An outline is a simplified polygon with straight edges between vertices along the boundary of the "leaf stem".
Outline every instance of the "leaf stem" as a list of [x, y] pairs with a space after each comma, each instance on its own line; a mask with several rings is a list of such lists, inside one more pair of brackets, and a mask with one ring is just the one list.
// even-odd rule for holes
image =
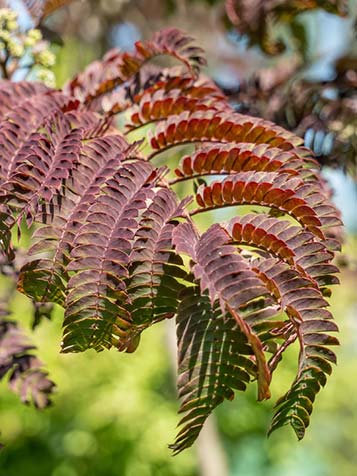
[[244, 333], [247, 338], [248, 342], [251, 346], [253, 351], [256, 358], [256, 362], [258, 367], [258, 401], [270, 398], [271, 394], [269, 389], [269, 385], [271, 381], [271, 374], [264, 354], [263, 347], [262, 343], [256, 334], [253, 333], [251, 328], [239, 315], [231, 306], [227, 305], [227, 309], [234, 318], [242, 332]]

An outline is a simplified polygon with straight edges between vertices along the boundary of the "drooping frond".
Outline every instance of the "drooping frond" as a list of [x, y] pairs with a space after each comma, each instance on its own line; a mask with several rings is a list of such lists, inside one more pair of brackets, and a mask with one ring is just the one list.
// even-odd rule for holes
[[44, 126], [44, 133], [32, 133], [20, 153], [22, 157], [26, 157], [26, 162], [20, 163], [17, 157], [12, 173], [8, 175], [8, 179], [3, 186], [7, 193], [7, 198], [12, 205], [16, 207], [19, 212], [19, 218], [26, 217], [30, 224], [44, 200], [50, 205], [54, 197], [60, 193], [62, 187], [72, 174], [74, 169], [78, 166], [82, 135], [82, 131], [78, 129], [72, 129], [68, 120], [60, 114]]
[[[39, 94], [35, 94], [29, 97], [25, 96], [14, 104], [11, 104], [11, 109], [9, 113], [4, 115], [0, 123], [0, 145], [2, 149], [2, 159], [0, 163], [0, 184], [8, 180], [15, 169], [21, 162], [28, 152], [26, 149], [30, 146], [28, 143], [30, 136], [46, 123], [55, 113], [62, 112], [70, 105], [71, 100], [59, 92], [52, 91], [45, 94], [41, 90]], [[14, 92], [18, 89], [15, 87]], [[21, 150], [24, 146], [25, 150]]]
[[183, 261], [173, 250], [172, 238], [173, 232], [178, 223], [177, 218], [184, 216], [184, 202], [178, 206], [174, 193], [165, 188], [160, 188], [155, 191], [148, 208], [142, 214], [137, 231], [134, 238], [134, 242], [130, 258], [129, 277], [127, 289], [131, 302], [129, 306], [133, 321], [140, 328], [167, 317], [173, 317], [177, 310], [178, 302], [178, 295], [184, 286], [176, 278], [183, 278], [187, 275], [183, 268]]
[[300, 440], [304, 435], [305, 430], [309, 423], [313, 403], [316, 395], [320, 389], [326, 382], [326, 375], [330, 375], [332, 370], [330, 362], [336, 363], [336, 356], [327, 346], [338, 344], [337, 338], [328, 334], [338, 330], [337, 325], [331, 320], [333, 315], [325, 308], [328, 304], [324, 299], [319, 289], [316, 289], [313, 281], [308, 279], [286, 265], [273, 259], [257, 261], [255, 269], [277, 300], [281, 301], [281, 308], [289, 317], [294, 326], [300, 347], [298, 374], [289, 391], [277, 401], [278, 409], [274, 417], [269, 433], [286, 424], [291, 424]]
[[89, 208], [85, 222], [78, 230], [71, 255], [71, 261], [67, 269], [75, 272], [68, 284], [64, 325], [64, 337], [62, 347], [64, 352], [85, 350], [90, 347], [100, 350], [114, 345], [120, 348], [129, 346], [130, 340], [130, 323], [132, 319], [126, 305], [128, 301], [124, 281], [128, 276], [128, 267], [133, 238], [138, 225], [136, 218], [141, 210], [145, 209], [146, 200], [152, 195], [153, 182], [152, 178], [153, 169], [148, 162], [138, 160], [127, 164], [123, 164], [102, 189], [96, 200]]
[[[178, 384], [179, 394], [184, 397], [180, 412], [190, 411], [179, 423], [187, 425], [179, 432], [176, 442], [173, 446], [175, 451], [179, 451], [191, 445], [197, 436], [205, 420], [215, 406], [222, 402], [224, 396], [231, 399], [234, 395], [231, 385], [231, 378], [240, 380], [240, 372], [229, 372], [229, 366], [235, 367], [239, 361], [244, 362], [250, 353], [258, 384], [258, 400], [270, 398], [269, 385], [271, 377], [264, 352], [263, 344], [254, 328], [257, 323], [267, 319], [276, 313], [267, 289], [242, 255], [238, 254], [233, 246], [229, 244], [229, 235], [218, 225], [213, 225], [200, 239], [189, 223], [179, 226], [173, 237], [177, 251], [189, 255], [192, 261], [192, 270], [194, 277], [200, 284], [201, 297], [197, 291], [190, 295], [192, 300], [181, 304], [185, 310], [190, 309], [188, 316], [178, 314], [179, 366], [179, 374], [187, 377], [179, 377]], [[203, 333], [202, 338], [193, 345], [196, 333]], [[235, 388], [244, 389], [246, 385], [239, 383]], [[212, 340], [212, 349], [204, 346]], [[196, 329], [194, 325], [194, 319], [198, 320]], [[203, 293], [208, 290], [208, 297]], [[246, 377], [242, 382], [249, 382]], [[222, 355], [217, 354], [220, 348]], [[219, 307], [220, 313], [215, 312]]]
[[[32, 403], [39, 408], [44, 408], [50, 404], [50, 396], [54, 388], [54, 384], [48, 377], [47, 372], [43, 370], [43, 365], [41, 361], [33, 355], [32, 351], [36, 349], [29, 341], [15, 323], [1, 317], [0, 320], [0, 346], [1, 350], [0, 369], [0, 379], [9, 374], [9, 388], [20, 397], [22, 402], [27, 403]], [[0, 309], [0, 316], [2, 313], [2, 309]]]
[[172, 56], [184, 64], [195, 77], [201, 65], [205, 63], [202, 53], [202, 49], [192, 45], [192, 38], [175, 28], [168, 28], [154, 35], [150, 41], [141, 42], [141, 41], [136, 42], [134, 53], [121, 52], [117, 49], [110, 50], [101, 61], [96, 61], [89, 65], [84, 72], [75, 77], [65, 88], [67, 92], [78, 97], [85, 102], [90, 102], [102, 95], [111, 91], [116, 87], [124, 83], [134, 76], [147, 61], [158, 55], [167, 55]]
[[292, 149], [288, 151], [283, 151], [277, 148], [272, 148], [265, 144], [257, 145], [253, 143], [230, 143], [228, 144], [214, 144], [201, 148], [193, 154], [182, 158], [180, 162], [180, 166], [175, 171], [176, 175], [181, 179], [187, 179], [209, 175], [232, 174], [240, 172], [253, 171], [260, 172], [272, 172], [279, 171], [293, 175], [297, 175], [298, 171], [306, 169], [306, 172], [313, 173], [318, 167], [316, 161], [310, 157], [303, 157], [308, 151], [304, 151], [303, 148]]
[[[47, 192], [43, 187], [39, 195], [37, 187], [41, 180], [43, 173], [47, 169], [53, 158], [51, 151], [55, 146], [45, 139], [39, 142], [40, 136], [37, 132], [56, 117], [77, 107], [78, 103], [67, 97], [60, 92], [49, 90], [40, 86], [27, 87], [22, 83], [17, 84], [4, 81], [5, 87], [2, 88], [2, 92], [6, 91], [10, 109], [8, 113], [4, 112], [0, 122], [0, 146], [1, 150], [0, 171], [0, 211], [2, 218], [2, 224], [0, 230], [0, 246], [7, 254], [11, 254], [10, 237], [10, 230], [16, 221], [16, 211], [18, 206], [26, 208], [30, 216], [33, 211], [37, 209], [36, 199], [41, 200]], [[29, 156], [33, 157], [33, 165], [25, 163]], [[47, 189], [50, 182], [56, 180], [48, 175]], [[21, 179], [21, 174], [25, 169], [25, 178]], [[31, 201], [28, 207], [27, 200]], [[34, 175], [31, 174], [34, 168]]]
[[217, 181], [210, 185], [202, 186], [198, 189], [196, 199], [198, 204], [202, 207], [210, 209], [233, 205], [258, 205], [272, 208], [291, 216], [303, 226], [322, 238], [324, 237], [323, 230], [329, 227], [342, 225], [333, 205], [326, 205], [326, 196], [322, 193], [318, 181], [304, 182], [300, 177], [282, 172], [242, 172], [230, 176], [221, 181]]
[[[224, 322], [224, 313], [234, 318], [239, 329], [245, 336], [257, 367], [258, 399], [269, 398], [269, 382], [284, 349], [297, 339], [300, 344], [299, 371], [291, 390], [278, 403], [282, 405], [274, 418], [271, 431], [282, 425], [291, 424], [300, 439], [308, 425], [314, 397], [326, 380], [325, 374], [329, 374], [331, 370], [328, 360], [332, 361], [334, 355], [326, 346], [339, 343], [329, 333], [338, 329], [331, 320], [332, 316], [326, 309], [328, 305], [322, 294], [326, 285], [339, 282], [334, 275], [338, 269], [330, 263], [333, 255], [315, 235], [289, 223], [262, 215], [246, 215], [232, 219], [227, 225], [214, 225], [200, 238], [189, 224], [180, 225], [174, 233], [174, 241], [177, 251], [188, 254], [192, 261], [192, 271], [195, 279], [200, 283], [201, 295], [206, 289], [212, 305], [217, 301], [223, 314], [220, 319]], [[183, 384], [192, 392], [192, 401], [187, 408], [193, 412], [181, 421], [186, 425], [178, 435], [174, 450], [180, 451], [191, 444], [197, 436], [207, 416], [222, 399], [211, 407], [202, 403], [200, 397], [202, 390], [198, 382], [195, 386], [190, 379]], [[224, 378], [227, 374], [221, 375], [214, 367], [214, 378], [210, 373], [212, 356], [208, 354], [200, 357], [198, 366], [205, 368], [201, 375], [200, 382], [218, 377], [224, 388]], [[184, 354], [186, 364], [179, 366], [179, 373], [193, 375], [194, 365], [187, 367], [187, 362], [195, 361], [195, 357], [187, 354], [186, 348]], [[187, 345], [178, 327], [179, 350]], [[281, 311], [289, 318], [286, 322], [275, 321]], [[273, 348], [273, 355], [267, 364], [265, 351]], [[254, 251], [246, 252], [238, 247], [249, 245]], [[185, 395], [188, 390], [182, 389], [179, 379], [179, 393]], [[186, 399], [180, 411], [186, 411]], [[282, 343], [276, 341], [277, 336], [284, 339]], [[233, 355], [239, 355], [239, 346]], [[306, 392], [298, 393], [307, 386]], [[200, 313], [200, 307], [193, 312]], [[246, 309], [254, 309], [250, 314]], [[316, 356], [322, 345], [320, 355]], [[237, 250], [231, 243], [238, 245]], [[196, 373], [201, 371], [195, 368]]]
[[[16, 283], [15, 279], [18, 273], [18, 264], [16, 260], [10, 262], [7, 258], [0, 256], [0, 275], [3, 280], [6, 275], [7, 281], [9, 278], [13, 281], [1, 289], [0, 298], [0, 379], [7, 378], [9, 388], [20, 397], [21, 401], [27, 404], [33, 403], [38, 408], [43, 408], [47, 406], [51, 403], [50, 399], [55, 387], [54, 383], [49, 379], [48, 374], [43, 368], [43, 364], [34, 354], [36, 347], [31, 343], [29, 339], [19, 327], [17, 323], [9, 319], [10, 314], [9, 310], [11, 299], [15, 291], [15, 287]], [[4, 295], [5, 288], [7, 290]]]
[[[22, 268], [18, 282], [18, 286], [20, 290], [38, 301], [47, 302], [56, 302], [63, 305], [65, 301], [65, 291], [69, 276], [66, 269], [79, 227], [84, 223], [90, 206], [94, 203], [101, 190], [102, 186], [110, 180], [125, 156], [123, 152], [128, 149], [128, 144], [118, 135], [95, 138], [85, 143], [80, 152], [78, 163], [71, 179], [71, 191], [67, 191], [65, 196], [60, 199], [61, 206], [42, 215], [47, 225], [39, 228], [34, 234], [36, 242], [29, 250], [29, 255], [34, 257]], [[46, 258], [36, 259], [36, 255], [47, 253]]]
[[179, 421], [182, 428], [178, 433], [176, 440], [170, 447], [176, 454], [193, 444], [212, 410], [226, 399], [230, 400], [234, 399], [234, 390], [244, 391], [249, 381], [256, 376], [257, 371], [255, 363], [250, 359], [251, 349], [247, 342], [246, 336], [237, 328], [237, 324], [232, 317], [223, 317], [221, 308], [217, 305], [213, 308], [207, 295], [201, 293], [198, 287], [188, 287], [182, 296], [177, 315], [178, 357], [178, 386], [181, 405], [179, 412], [186, 415]]
[[155, 151], [155, 154], [177, 144], [197, 142], [243, 142], [259, 144], [267, 144], [271, 147], [275, 147], [285, 151], [288, 151], [302, 145], [303, 140], [268, 121], [239, 114], [225, 111], [219, 112], [213, 108], [206, 111], [190, 113], [186, 111], [176, 116], [172, 116], [167, 120], [160, 123], [156, 128], [155, 133], [151, 141], [151, 145]]
[[[329, 303], [322, 297], [326, 285], [339, 283], [334, 274], [339, 270], [330, 262], [334, 254], [327, 250], [325, 245], [308, 233], [292, 227], [281, 230], [281, 222], [271, 218], [263, 219], [258, 216], [250, 220], [248, 215], [241, 219], [234, 219], [226, 229], [238, 244], [248, 243], [259, 248], [268, 250], [270, 255], [279, 259], [259, 258], [252, 266], [289, 318], [294, 326], [300, 347], [298, 375], [289, 392], [278, 401], [279, 408], [273, 420], [270, 432], [284, 424], [291, 424], [299, 438], [303, 437], [305, 429], [308, 425], [314, 397], [326, 380], [326, 375], [331, 373], [330, 361], [335, 361], [334, 353], [324, 346], [334, 345], [338, 343], [336, 338], [328, 334], [332, 331], [337, 331], [337, 326], [331, 321], [332, 315], [326, 308]], [[271, 235], [268, 244], [266, 232]], [[254, 220], [259, 227], [254, 228]]]

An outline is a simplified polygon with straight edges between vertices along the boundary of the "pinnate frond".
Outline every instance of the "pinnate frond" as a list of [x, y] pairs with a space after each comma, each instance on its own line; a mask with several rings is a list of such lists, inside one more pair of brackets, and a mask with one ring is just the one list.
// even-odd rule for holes
[[224, 206], [239, 205], [257, 205], [270, 207], [291, 216], [308, 230], [324, 238], [323, 230], [327, 227], [342, 225], [332, 204], [325, 207], [326, 197], [320, 190], [319, 183], [315, 181], [305, 182], [298, 176], [282, 173], [274, 172], [244, 172], [231, 175], [223, 180], [206, 186], [202, 185], [197, 192], [196, 201], [202, 207], [211, 209]]
[[[20, 102], [18, 100], [15, 104], [11, 105], [11, 111], [3, 117], [0, 123], [0, 143], [2, 150], [2, 159], [0, 165], [0, 183], [8, 180], [15, 169], [23, 160], [28, 154], [28, 148], [32, 146], [28, 142], [31, 135], [48, 122], [49, 118], [59, 112], [63, 112], [73, 104], [73, 101], [59, 92], [53, 91], [46, 94], [41, 93], [32, 95], [28, 99], [25, 95]], [[25, 146], [25, 150], [21, 149]]]
[[[179, 395], [184, 396], [180, 412], [190, 411], [181, 421], [186, 426], [179, 432], [173, 448], [177, 452], [191, 445], [198, 434], [205, 420], [214, 407], [223, 401], [224, 396], [231, 399], [235, 396], [230, 383], [232, 378], [240, 380], [241, 371], [229, 372], [229, 365], [236, 366], [238, 361], [245, 362], [244, 369], [253, 368], [258, 384], [258, 399], [262, 400], [270, 397], [269, 386], [271, 376], [266, 359], [262, 342], [254, 328], [256, 324], [267, 319], [276, 313], [267, 289], [242, 255], [238, 254], [233, 246], [229, 244], [229, 236], [221, 226], [215, 224], [199, 238], [192, 225], [187, 223], [178, 227], [174, 234], [174, 243], [178, 252], [188, 254], [192, 261], [191, 266], [194, 278], [200, 283], [200, 294], [196, 291], [196, 298], [192, 298], [192, 290], [188, 302], [183, 299], [184, 310], [189, 306], [191, 321], [184, 315], [178, 314], [179, 374], [187, 377], [178, 379]], [[232, 387], [241, 390], [245, 388], [245, 384], [241, 382]], [[201, 339], [194, 344], [196, 333], [203, 333]], [[246, 355], [252, 355], [251, 366], [246, 362]], [[212, 401], [206, 396], [205, 392], [211, 394]], [[193, 319], [198, 320], [196, 329]], [[247, 374], [244, 383], [250, 380]], [[212, 340], [211, 349], [208, 343]], [[220, 349], [223, 354], [217, 355]], [[224, 350], [224, 342], [228, 346]]]
[[65, 328], [62, 348], [64, 352], [79, 351], [92, 347], [98, 350], [114, 345], [120, 348], [129, 345], [131, 316], [125, 305], [127, 298], [124, 279], [128, 277], [128, 268], [131, 245], [137, 225], [136, 219], [140, 210], [144, 209], [147, 198], [151, 195], [153, 183], [148, 180], [152, 177], [152, 168], [147, 162], [138, 160], [129, 164], [123, 164], [103, 188], [96, 201], [90, 206], [85, 222], [78, 231], [71, 254], [71, 261], [67, 269], [76, 272], [69, 281], [64, 324]]
[[[69, 275], [66, 268], [70, 260], [70, 256], [79, 227], [84, 223], [90, 206], [94, 203], [101, 190], [101, 186], [111, 179], [120, 164], [122, 159], [127, 157], [122, 153], [130, 147], [120, 135], [111, 136], [109, 135], [90, 140], [82, 146], [79, 157], [79, 164], [73, 172], [70, 189], [66, 191], [66, 195], [61, 198], [61, 206], [42, 214], [41, 218], [48, 223], [35, 231], [34, 236], [36, 243], [29, 249], [29, 255], [33, 258], [22, 268], [18, 282], [18, 286], [20, 290], [38, 301], [47, 302], [54, 302], [63, 305], [65, 300], [66, 290], [66, 285], [69, 279]], [[37, 259], [35, 255], [47, 253], [46, 258]]]
[[12, 108], [27, 99], [33, 96], [37, 95], [41, 95], [50, 90], [46, 86], [41, 83], [22, 81], [15, 83], [6, 80], [2, 80], [0, 84], [0, 120], [5, 119], [11, 112]]
[[213, 108], [206, 111], [201, 111], [191, 113], [186, 111], [176, 116], [171, 117], [167, 120], [159, 124], [151, 141], [155, 154], [177, 144], [197, 142], [242, 142], [260, 144], [267, 144], [271, 147], [276, 147], [282, 150], [287, 151], [302, 145], [302, 139], [268, 121], [239, 114], [225, 111], [218, 112]]
[[233, 400], [235, 390], [244, 391], [252, 378], [256, 377], [257, 371], [255, 363], [250, 359], [251, 349], [247, 342], [247, 338], [238, 328], [236, 321], [230, 316], [223, 317], [219, 304], [212, 307], [208, 294], [202, 294], [198, 287], [193, 286], [186, 289], [182, 295], [177, 315], [177, 330], [179, 354], [178, 359], [178, 386], [181, 405], [179, 412], [186, 414], [180, 421], [181, 428], [174, 444], [170, 445], [175, 454], [192, 445], [196, 439], [209, 415], [224, 399]]
[[[42, 160], [47, 154], [47, 164], [52, 161], [53, 157], [49, 157], [47, 147], [51, 148], [48, 141], [42, 142], [43, 148], [39, 143], [38, 131], [60, 114], [64, 114], [78, 107], [78, 103], [60, 92], [48, 90], [39, 86], [27, 87], [22, 83], [17, 84], [4, 81], [5, 86], [2, 90], [6, 90], [12, 98], [9, 103], [10, 109], [8, 113], [4, 113], [0, 122], [0, 146], [1, 150], [0, 171], [0, 211], [2, 218], [2, 224], [0, 230], [0, 247], [6, 254], [11, 255], [10, 232], [15, 223], [19, 204], [26, 208], [28, 198], [32, 201], [28, 209], [31, 222], [31, 212], [37, 209], [36, 198], [40, 201], [41, 197], [36, 190], [36, 181], [46, 168], [46, 162], [42, 165]], [[30, 165], [31, 173], [26, 175], [22, 181], [20, 169], [25, 170], [28, 166], [23, 164], [31, 154], [35, 165], [35, 176], [31, 175], [33, 166]], [[18, 186], [21, 186], [21, 192], [18, 196], [15, 192], [16, 181], [12, 183], [13, 178], [18, 171]], [[36, 156], [36, 148], [43, 153], [40, 160], [40, 155]], [[26, 181], [31, 184], [28, 191]], [[26, 92], [30, 92], [27, 98]]]
[[174, 316], [177, 310], [179, 292], [185, 287], [177, 280], [185, 278], [186, 274], [181, 257], [174, 253], [172, 239], [174, 230], [179, 223], [177, 219], [185, 215], [184, 202], [178, 205], [174, 193], [167, 188], [159, 188], [150, 199], [151, 203], [142, 215], [134, 238], [134, 242], [130, 258], [129, 277], [127, 289], [131, 302], [129, 306], [133, 321], [140, 328], [151, 324], [155, 321]]
[[19, 262], [23, 257], [19, 251], [15, 259], [10, 260], [6, 257], [0, 255], [0, 274], [2, 282], [5, 282], [5, 286], [1, 288], [0, 299], [0, 379], [6, 378], [10, 389], [20, 397], [21, 401], [27, 404], [32, 403], [39, 408], [43, 408], [49, 405], [51, 396], [55, 388], [54, 383], [49, 379], [48, 374], [44, 369], [41, 361], [36, 357], [35, 353], [37, 349], [30, 341], [18, 324], [10, 319], [10, 304], [16, 289], [16, 278], [18, 274]]
[[4, 185], [4, 189], [8, 192], [8, 199], [13, 206], [16, 201], [16, 207], [20, 214], [20, 218], [24, 215], [30, 224], [40, 205], [44, 201], [50, 204], [78, 165], [82, 134], [81, 130], [71, 128], [69, 121], [61, 115], [56, 117], [44, 127], [45, 133], [33, 133], [20, 153], [26, 158], [26, 162], [17, 165], [15, 170]]
[[281, 301], [281, 308], [286, 312], [294, 326], [300, 347], [298, 374], [290, 390], [277, 401], [277, 411], [272, 421], [269, 433], [284, 425], [289, 424], [293, 427], [299, 439], [303, 438], [306, 428], [309, 424], [313, 403], [317, 393], [326, 382], [326, 375], [330, 375], [332, 368], [330, 363], [336, 363], [336, 355], [327, 347], [338, 344], [337, 339], [329, 333], [339, 330], [332, 320], [332, 315], [326, 308], [328, 304], [323, 297], [319, 289], [315, 287], [313, 281], [301, 276], [298, 272], [291, 269], [282, 263], [274, 260], [267, 260], [257, 263], [256, 270], [265, 282], [276, 298]]
[[172, 56], [184, 64], [193, 75], [196, 75], [201, 65], [205, 64], [202, 49], [192, 45], [192, 38], [175, 28], [167, 28], [154, 35], [150, 41], [136, 42], [134, 53], [121, 52], [117, 49], [110, 50], [104, 57], [102, 61], [96, 61], [89, 65], [84, 72], [75, 77], [65, 88], [68, 93], [74, 95], [87, 103], [102, 95], [111, 91], [116, 87], [124, 83], [134, 76], [147, 61], [159, 55], [165, 55]]
[[[291, 390], [278, 401], [279, 408], [273, 420], [271, 431], [282, 425], [291, 424], [300, 439], [308, 425], [314, 397], [326, 380], [325, 374], [332, 372], [328, 361], [334, 361], [334, 355], [327, 346], [339, 343], [329, 332], [337, 330], [337, 326], [331, 321], [332, 316], [326, 308], [328, 304], [322, 294], [326, 280], [331, 284], [339, 281], [333, 276], [337, 269], [330, 263], [333, 256], [315, 235], [289, 223], [262, 215], [246, 215], [232, 219], [227, 225], [214, 225], [200, 237], [190, 224], [180, 225], [174, 235], [174, 241], [177, 251], [190, 255], [193, 275], [200, 284], [201, 294], [207, 289], [212, 307], [215, 302], [220, 305], [223, 322], [227, 314], [235, 319], [239, 329], [245, 336], [256, 366], [258, 386], [258, 399], [269, 398], [269, 386], [271, 375], [281, 358], [281, 352], [296, 339], [300, 342], [299, 372]], [[192, 444], [212, 408], [208, 407], [201, 408], [201, 400], [196, 395], [189, 407], [193, 415], [184, 419], [185, 427], [178, 435], [174, 450], [179, 451]], [[251, 251], [245, 256], [244, 251], [235, 248], [231, 243], [252, 246], [265, 253], [257, 253], [255, 258]], [[269, 341], [274, 353], [268, 364], [264, 352], [269, 348]], [[199, 364], [209, 366], [211, 355], [201, 357]], [[289, 320], [284, 323], [276, 320], [280, 312], [284, 312]], [[209, 367], [201, 376], [201, 380], [212, 378]], [[179, 347], [187, 345], [178, 330]], [[216, 377], [224, 381], [224, 377], [214, 368]], [[181, 365], [180, 372], [189, 372], [188, 368]], [[282, 344], [277, 343], [276, 337], [285, 338]], [[185, 411], [185, 400], [180, 411]], [[240, 355], [238, 346], [234, 355]], [[198, 384], [195, 392], [201, 392]], [[307, 386], [306, 392], [298, 393]], [[283, 328], [290, 331], [283, 334]], [[250, 313], [246, 310], [250, 308], [254, 310]], [[320, 264], [315, 267], [315, 260]], [[179, 379], [179, 393], [181, 388]]]

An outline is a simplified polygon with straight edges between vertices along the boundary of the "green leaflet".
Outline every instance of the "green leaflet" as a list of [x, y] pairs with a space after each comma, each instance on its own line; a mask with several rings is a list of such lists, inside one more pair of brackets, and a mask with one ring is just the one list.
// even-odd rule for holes
[[212, 309], [208, 294], [201, 295], [198, 287], [194, 286], [185, 290], [182, 294], [177, 316], [178, 360], [178, 388], [182, 403], [179, 411], [186, 414], [179, 424], [184, 425], [179, 432], [175, 442], [170, 448], [174, 450], [175, 454], [192, 445], [201, 430], [206, 419], [215, 407], [227, 399], [232, 400], [234, 396], [234, 390], [244, 391], [251, 378], [256, 376], [256, 366], [249, 356], [253, 353], [244, 334], [240, 331], [234, 319], [230, 316], [223, 316], [218, 304]]

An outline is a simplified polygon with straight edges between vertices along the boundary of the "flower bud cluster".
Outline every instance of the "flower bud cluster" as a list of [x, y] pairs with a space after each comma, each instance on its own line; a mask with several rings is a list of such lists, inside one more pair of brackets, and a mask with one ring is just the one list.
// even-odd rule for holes
[[13, 57], [21, 57], [24, 52], [23, 47], [21, 43], [17, 37], [12, 34], [18, 30], [17, 13], [9, 9], [5, 8], [0, 8], [0, 49], [4, 49], [6, 48]]
[[51, 51], [49, 43], [43, 39], [40, 29], [31, 29], [25, 32], [21, 32], [18, 23], [18, 16], [16, 12], [7, 8], [0, 8], [0, 61], [9, 69], [10, 77], [16, 69], [20, 69], [25, 62], [28, 69], [31, 70], [32, 77], [50, 86], [55, 86], [54, 75], [50, 69], [55, 63], [56, 59], [55, 54]]

